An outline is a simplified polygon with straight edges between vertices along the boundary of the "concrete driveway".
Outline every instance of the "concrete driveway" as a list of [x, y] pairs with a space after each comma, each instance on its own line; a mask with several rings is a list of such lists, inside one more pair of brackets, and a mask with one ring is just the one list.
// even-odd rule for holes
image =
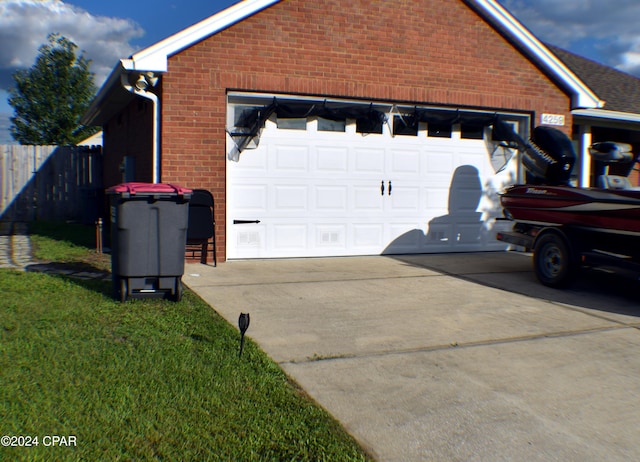
[[235, 327], [240, 312], [251, 312], [251, 325], [247, 334], [321, 405], [331, 413], [379, 461], [555, 460], [564, 461], [640, 460], [640, 292], [637, 284], [601, 273], [586, 273], [572, 289], [561, 292], [538, 285], [531, 271], [531, 256], [519, 253], [488, 253], [244, 261], [228, 262], [215, 267], [188, 263], [183, 281]]

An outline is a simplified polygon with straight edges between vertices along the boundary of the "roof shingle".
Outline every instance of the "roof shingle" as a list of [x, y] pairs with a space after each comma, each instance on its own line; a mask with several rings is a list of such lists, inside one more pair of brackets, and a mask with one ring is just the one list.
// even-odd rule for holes
[[563, 63], [601, 99], [605, 101], [605, 110], [640, 114], [640, 79], [631, 75], [572, 53], [550, 44], [545, 44]]

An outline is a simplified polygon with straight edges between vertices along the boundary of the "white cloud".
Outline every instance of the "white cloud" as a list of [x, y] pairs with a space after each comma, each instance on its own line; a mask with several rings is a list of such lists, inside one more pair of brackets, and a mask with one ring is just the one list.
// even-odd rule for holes
[[94, 16], [82, 9], [58, 0], [0, 0], [0, 89], [5, 89], [12, 84], [11, 74], [18, 68], [27, 68], [32, 66], [38, 53], [38, 48], [47, 42], [47, 36], [51, 33], [58, 33], [68, 38], [78, 46], [77, 54], [92, 60], [91, 71], [95, 73], [95, 83], [99, 87], [120, 58], [128, 56], [134, 51], [129, 42], [143, 35], [144, 31], [132, 20], [102, 16]]
[[497, 0], [539, 38], [544, 41], [566, 49], [575, 50], [576, 53], [630, 73], [640, 76], [640, 29], [637, 25], [637, 20], [640, 16], [640, 3], [636, 0], [562, 0]]

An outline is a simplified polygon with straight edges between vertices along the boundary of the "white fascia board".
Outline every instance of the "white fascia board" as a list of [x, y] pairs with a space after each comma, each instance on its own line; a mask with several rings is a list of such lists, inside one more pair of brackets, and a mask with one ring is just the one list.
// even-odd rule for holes
[[504, 30], [527, 50], [539, 59], [551, 74], [555, 76], [567, 86], [572, 93], [572, 108], [602, 108], [605, 102], [601, 100], [541, 42], [504, 8], [493, 0], [472, 0], [484, 13], [503, 26]]
[[244, 0], [163, 40], [132, 55], [127, 69], [132, 70], [162, 72], [166, 72], [168, 67], [168, 57], [183, 49], [187, 48], [206, 37], [216, 33], [280, 1], [281, 0]]
[[601, 119], [617, 122], [640, 123], [640, 114], [631, 113], [616, 111], [609, 111], [601, 109], [579, 109], [571, 111], [574, 117], [583, 117], [591, 119]]

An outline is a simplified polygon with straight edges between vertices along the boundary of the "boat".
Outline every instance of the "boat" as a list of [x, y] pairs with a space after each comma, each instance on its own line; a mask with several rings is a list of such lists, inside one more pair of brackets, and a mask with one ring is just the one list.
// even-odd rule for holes
[[579, 188], [568, 186], [516, 185], [507, 189], [500, 199], [506, 217], [516, 222], [539, 226], [570, 226], [598, 232], [640, 236], [640, 189], [621, 189], [617, 190], [594, 188]]
[[[506, 134], [498, 121], [494, 130], [510, 145], [517, 146], [522, 154], [526, 183], [508, 187], [499, 198], [506, 218], [514, 223], [512, 232], [497, 232], [496, 238], [500, 241], [533, 250], [533, 260], [536, 277], [543, 284], [552, 287], [564, 287], [574, 279], [580, 267], [614, 268], [618, 271], [630, 272], [636, 280], [640, 280], [640, 188], [632, 187], [627, 177], [638, 159], [629, 144], [613, 142], [594, 143], [589, 150], [591, 157], [596, 160], [596, 173], [601, 173], [598, 177], [598, 187], [573, 187], [570, 182], [575, 156], [571, 142], [565, 134], [555, 128], [542, 126], [535, 128], [528, 143], [514, 133]], [[612, 166], [618, 175], [609, 175]]]
[[640, 188], [631, 187], [627, 176], [606, 174], [613, 163], [625, 166], [622, 170], [628, 174], [637, 158], [631, 152], [631, 146], [625, 143], [609, 142], [594, 143], [589, 150], [591, 156], [604, 166], [605, 173], [598, 178], [599, 187], [582, 188], [571, 186], [569, 182], [572, 169], [575, 162], [575, 155], [569, 139], [565, 134], [555, 128], [540, 126], [535, 129], [531, 140], [523, 149], [523, 163], [526, 169], [527, 183], [508, 187], [499, 198], [506, 217], [517, 222], [537, 226], [565, 226], [606, 233], [640, 236]]

